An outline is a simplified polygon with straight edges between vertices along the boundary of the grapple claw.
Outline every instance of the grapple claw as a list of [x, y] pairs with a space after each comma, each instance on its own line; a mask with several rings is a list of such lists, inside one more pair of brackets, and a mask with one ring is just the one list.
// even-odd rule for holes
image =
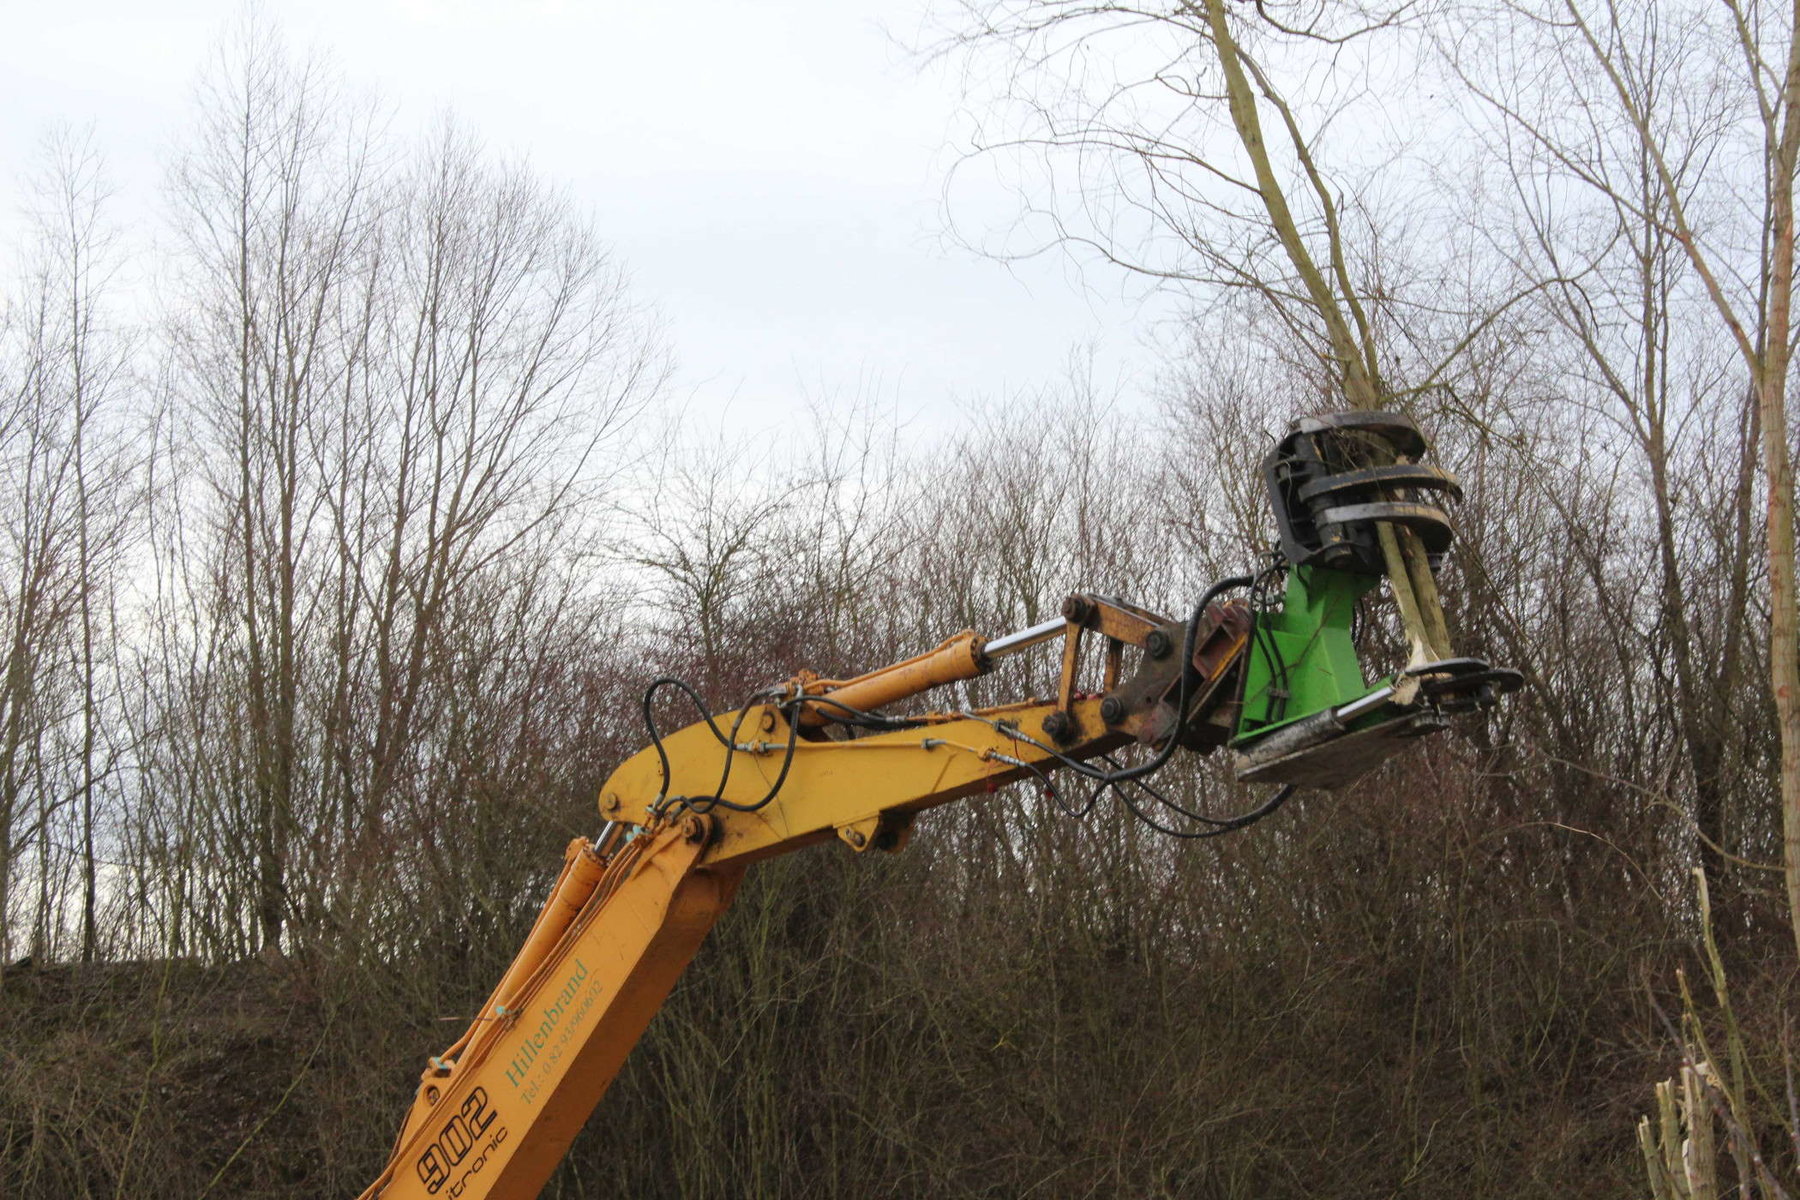
[[1257, 598], [1243, 679], [1238, 730], [1231, 742], [1241, 781], [1337, 788], [1375, 767], [1410, 740], [1447, 727], [1447, 717], [1488, 707], [1523, 683], [1521, 674], [1471, 657], [1420, 663], [1385, 681], [1369, 684], [1355, 644], [1354, 611], [1358, 599], [1388, 573], [1379, 526], [1400, 526], [1416, 534], [1434, 570], [1454, 539], [1453, 527], [1439, 500], [1461, 498], [1461, 488], [1452, 473], [1419, 463], [1429, 446], [1409, 417], [1393, 412], [1349, 412], [1295, 420], [1263, 464], [1287, 570], [1287, 586], [1280, 600]]
[[1440, 494], [1460, 499], [1461, 487], [1451, 473], [1413, 462], [1428, 450], [1424, 436], [1407, 416], [1389, 412], [1349, 412], [1299, 419], [1265, 460], [1263, 470], [1277, 522], [1283, 555], [1295, 565], [1324, 567], [1366, 575], [1383, 575], [1385, 567], [1376, 527], [1379, 522], [1406, 526], [1418, 534], [1434, 561], [1448, 549], [1454, 532], [1446, 512], [1431, 500]]

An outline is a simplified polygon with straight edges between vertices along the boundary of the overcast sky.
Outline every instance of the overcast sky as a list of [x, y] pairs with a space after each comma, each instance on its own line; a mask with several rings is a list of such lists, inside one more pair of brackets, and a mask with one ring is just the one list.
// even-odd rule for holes
[[[497, 151], [524, 153], [546, 177], [571, 187], [632, 272], [638, 296], [663, 312], [680, 369], [676, 394], [692, 398], [696, 416], [729, 412], [768, 427], [797, 417], [808, 398], [838, 402], [873, 393], [940, 426], [970, 399], [1014, 395], [1055, 378], [1073, 347], [1092, 346], [1102, 384], [1140, 391], [1154, 367], [1146, 336], [1167, 303], [1143, 303], [1113, 274], [1079, 270], [1059, 254], [1008, 268], [957, 248], [947, 236], [942, 191], [960, 99], [957, 79], [945, 68], [924, 69], [905, 47], [918, 42], [925, 0], [688, 0], [679, 4], [586, 0], [312, 0], [265, 6], [295, 45], [327, 51], [351, 83], [379, 90], [410, 125], [450, 109]], [[7, 34], [0, 42], [0, 155], [17, 173], [51, 122], [94, 123], [125, 213], [142, 226], [158, 208], [163, 160], [190, 113], [195, 76], [242, 6], [238, 0], [3, 0]], [[1011, 196], [975, 185], [959, 190], [957, 217], [988, 222], [1010, 210]]]

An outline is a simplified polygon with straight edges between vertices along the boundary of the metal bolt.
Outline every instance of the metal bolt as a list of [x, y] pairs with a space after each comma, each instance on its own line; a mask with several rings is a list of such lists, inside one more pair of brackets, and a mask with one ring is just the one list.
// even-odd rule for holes
[[1103, 720], [1109, 724], [1118, 724], [1126, 714], [1125, 705], [1118, 696], [1108, 696], [1102, 702], [1100, 712]]
[[682, 821], [682, 831], [685, 838], [690, 842], [700, 842], [706, 835], [706, 824], [698, 815], [690, 815]]
[[1173, 648], [1171, 641], [1167, 633], [1160, 629], [1156, 629], [1149, 632], [1146, 639], [1145, 648], [1147, 653], [1151, 658], [1160, 660], [1168, 655]]
[[852, 846], [857, 849], [862, 849], [865, 845], [867, 840], [865, 835], [859, 830], [852, 829], [847, 835], [847, 839]]
[[605, 798], [603, 807], [605, 812], [612, 813], [618, 812], [622, 806], [621, 798], [615, 793], [608, 793]]
[[1060, 744], [1066, 743], [1074, 735], [1075, 729], [1074, 723], [1069, 714], [1061, 711], [1053, 711], [1044, 718], [1042, 724], [1045, 734], [1053, 741]]
[[1091, 606], [1087, 601], [1078, 596], [1070, 596], [1064, 602], [1061, 609], [1063, 617], [1068, 621], [1078, 623], [1084, 620], [1090, 614]]

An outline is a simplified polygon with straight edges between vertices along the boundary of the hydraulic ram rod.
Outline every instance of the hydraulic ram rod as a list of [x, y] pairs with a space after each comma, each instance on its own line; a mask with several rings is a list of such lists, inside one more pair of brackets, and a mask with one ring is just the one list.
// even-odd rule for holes
[[984, 648], [985, 656], [991, 660], [1007, 657], [1055, 638], [1064, 632], [1068, 624], [1065, 618], [1058, 617], [988, 642]]

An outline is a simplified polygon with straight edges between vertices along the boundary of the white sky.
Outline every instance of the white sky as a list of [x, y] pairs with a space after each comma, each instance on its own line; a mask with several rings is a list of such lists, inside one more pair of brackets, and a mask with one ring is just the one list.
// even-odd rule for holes
[[[1170, 302], [1138, 303], [1134, 286], [1097, 267], [1083, 275], [1060, 253], [1008, 268], [955, 247], [946, 236], [941, 194], [960, 95], [951, 71], [920, 66], [899, 44], [916, 40], [925, 0], [686, 0], [681, 4], [615, 0], [317, 0], [266, 5], [294, 45], [328, 51], [352, 84], [376, 88], [412, 123], [449, 108], [499, 152], [524, 152], [545, 177], [573, 188], [633, 275], [637, 296], [663, 312], [679, 365], [677, 391], [700, 414], [725, 414], [766, 427], [798, 419], [808, 398], [844, 404], [861, 393], [895, 403], [930, 427], [950, 422], [963, 401], [1011, 395], [1057, 378], [1072, 347], [1092, 346], [1102, 387], [1139, 391], [1155, 367], [1147, 333]], [[0, 159], [17, 175], [51, 122], [93, 123], [129, 220], [144, 227], [160, 208], [161, 164], [188, 117], [195, 77], [240, 6], [238, 0], [0, 0]], [[988, 222], [1012, 209], [1006, 192], [959, 185], [957, 218]]]

